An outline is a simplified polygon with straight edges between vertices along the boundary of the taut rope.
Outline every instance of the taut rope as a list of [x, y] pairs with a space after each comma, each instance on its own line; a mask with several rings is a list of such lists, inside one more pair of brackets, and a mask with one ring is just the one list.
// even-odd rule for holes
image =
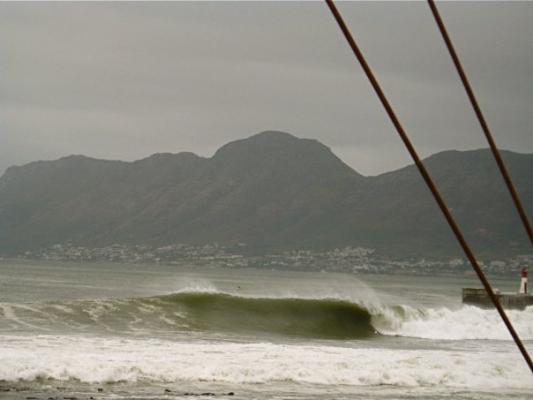
[[489, 282], [480, 267], [474, 255], [431, 177], [418, 155], [416, 151], [384, 93], [371, 69], [357, 45], [351, 33], [332, 0], [325, 0], [329, 8], [353, 52], [359, 62], [390, 119], [413, 160], [451, 229], [469, 261], [479, 278], [512, 337], [533, 374], [533, 364], [529, 355], [521, 340], [498, 300]]

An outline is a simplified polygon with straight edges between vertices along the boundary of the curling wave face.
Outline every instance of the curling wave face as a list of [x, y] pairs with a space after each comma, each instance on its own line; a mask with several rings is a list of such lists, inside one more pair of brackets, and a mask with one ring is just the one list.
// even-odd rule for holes
[[[350, 300], [326, 298], [316, 299], [309, 298], [245, 297], [214, 291], [185, 291], [167, 295], [126, 299], [88, 300], [65, 302], [54, 302], [36, 305], [0, 303], [0, 333], [11, 333], [32, 331], [42, 333], [101, 332], [137, 335], [170, 334], [197, 332], [219, 333], [257, 336], [261, 335], [323, 339], [371, 339], [378, 334], [442, 340], [486, 339], [501, 340], [511, 340], [495, 311], [466, 306], [456, 310], [445, 308], [415, 308], [404, 305], [388, 307], [380, 305], [362, 305]], [[523, 311], [508, 311], [509, 315], [517, 330], [524, 340], [533, 340], [533, 306]]]
[[240, 297], [223, 293], [207, 292], [182, 292], [168, 295], [142, 298], [84, 301], [64, 303], [54, 303], [38, 306], [0, 304], [0, 315], [4, 317], [4, 321], [0, 327], [3, 332], [31, 328], [40, 331], [57, 330], [61, 328], [70, 331], [83, 331], [98, 330], [136, 333], [189, 331], [204, 332], [231, 332], [243, 334], [270, 334], [295, 337], [303, 337], [325, 339], [353, 339], [370, 337], [376, 333], [371, 323], [371, 313], [361, 306], [347, 301], [331, 299], [265, 298]]

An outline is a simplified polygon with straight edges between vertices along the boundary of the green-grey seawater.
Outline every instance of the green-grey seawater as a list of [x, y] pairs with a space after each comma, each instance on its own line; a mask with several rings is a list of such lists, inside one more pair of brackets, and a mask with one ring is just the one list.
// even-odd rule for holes
[[[461, 287], [479, 286], [473, 276], [420, 277], [399, 275], [311, 273], [251, 269], [219, 269], [117, 264], [89, 264], [17, 261], [4, 261], [0, 262], [0, 398], [15, 399], [36, 398], [154, 398], [213, 397], [246, 399], [363, 398], [382, 399], [529, 398], [533, 385], [532, 377], [496, 313], [460, 304]], [[529, 349], [533, 350], [533, 308], [508, 312]], [[515, 291], [519, 280], [511, 278], [492, 280], [501, 291]]]

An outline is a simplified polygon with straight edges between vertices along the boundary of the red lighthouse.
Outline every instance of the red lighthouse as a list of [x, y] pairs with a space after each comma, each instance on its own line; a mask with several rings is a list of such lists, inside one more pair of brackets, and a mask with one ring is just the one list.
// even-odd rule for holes
[[527, 288], [528, 273], [528, 269], [524, 267], [521, 272], [521, 280], [519, 292], [521, 294], [526, 294], [528, 293]]

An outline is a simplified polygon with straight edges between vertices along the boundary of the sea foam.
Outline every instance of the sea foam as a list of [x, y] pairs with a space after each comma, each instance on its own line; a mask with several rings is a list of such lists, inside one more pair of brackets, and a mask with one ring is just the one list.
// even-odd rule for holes
[[[510, 335], [496, 310], [481, 309], [473, 306], [464, 306], [455, 310], [443, 307], [439, 308], [417, 309], [404, 306], [401, 315], [391, 312], [384, 311], [385, 319], [389, 326], [379, 329], [381, 333], [386, 334], [429, 339], [448, 340], [464, 340], [475, 339], [498, 340], [512, 340]], [[533, 307], [528, 307], [525, 311], [511, 310], [505, 311], [523, 340], [533, 340]]]
[[89, 383], [114, 382], [204, 382], [237, 383], [267, 383], [280, 381], [324, 385], [392, 385], [413, 387], [500, 388], [533, 389], [529, 370], [517, 351], [495, 352], [405, 349], [360, 348], [319, 345], [298, 345], [263, 343], [180, 342], [157, 339], [132, 339], [101, 337], [46, 336], [4, 336], [0, 336], [0, 380], [11, 381], [45, 379], [66, 380], [73, 379]]

